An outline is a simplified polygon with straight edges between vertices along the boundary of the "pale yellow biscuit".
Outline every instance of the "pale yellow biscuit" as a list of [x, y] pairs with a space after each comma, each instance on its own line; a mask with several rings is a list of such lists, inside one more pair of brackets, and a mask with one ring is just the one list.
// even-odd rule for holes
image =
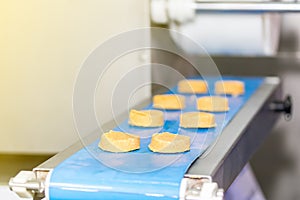
[[181, 80], [178, 84], [178, 91], [181, 93], [195, 93], [199, 94], [203, 93], [207, 93], [208, 89], [207, 88], [207, 83], [205, 81], [201, 80]]
[[185, 97], [180, 95], [165, 94], [163, 95], [155, 95], [153, 98], [153, 106], [154, 108], [165, 109], [175, 110], [179, 109], [183, 109], [185, 106]]
[[231, 80], [227, 81], [217, 81], [215, 84], [215, 93], [218, 94], [229, 94], [234, 96], [238, 96], [244, 94], [245, 90], [244, 82], [240, 81]]
[[224, 112], [229, 110], [229, 106], [228, 99], [224, 97], [214, 96], [206, 96], [197, 99], [197, 109], [199, 110], [213, 112]]
[[111, 152], [127, 152], [139, 149], [140, 147], [140, 137], [138, 136], [126, 133], [114, 131], [109, 131], [109, 132], [102, 134], [101, 139], [98, 146], [103, 150]]
[[159, 133], [153, 134], [151, 141], [151, 142], [148, 147], [149, 147], [150, 150], [154, 152], [165, 153], [175, 153], [184, 152], [190, 150], [190, 137], [182, 135], [174, 134], [167, 132], [162, 132], [164, 133]]
[[163, 126], [164, 122], [164, 115], [162, 111], [156, 110], [140, 110], [142, 111], [135, 110], [131, 110], [129, 116], [129, 124], [134, 126], [147, 127], [156, 127]]
[[209, 113], [201, 112], [188, 112], [180, 115], [180, 127], [187, 128], [211, 128], [216, 126], [215, 119], [214, 115]]

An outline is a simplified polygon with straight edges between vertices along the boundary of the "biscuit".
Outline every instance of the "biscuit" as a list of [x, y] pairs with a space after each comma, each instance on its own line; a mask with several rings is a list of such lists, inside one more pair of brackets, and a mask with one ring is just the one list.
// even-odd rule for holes
[[109, 132], [102, 134], [101, 139], [98, 146], [103, 150], [105, 151], [114, 152], [127, 152], [139, 149], [140, 147], [140, 137], [138, 136], [126, 133], [114, 131], [109, 131]]
[[226, 97], [214, 96], [206, 96], [197, 99], [197, 109], [202, 111], [217, 112], [224, 112], [229, 110], [229, 105], [228, 100]]
[[142, 111], [135, 110], [131, 110], [129, 116], [129, 122], [128, 122], [130, 125], [144, 127], [156, 127], [163, 126], [164, 124], [164, 115], [162, 111], [156, 110], [140, 110]]
[[153, 106], [154, 108], [172, 110], [177, 110], [184, 109], [185, 105], [185, 97], [181, 95], [165, 94], [163, 95], [155, 95], [153, 98]]
[[215, 93], [218, 94], [229, 94], [233, 96], [238, 96], [244, 94], [245, 90], [244, 87], [244, 82], [240, 81], [232, 80], [228, 80], [230, 81], [217, 81], [215, 84]]
[[180, 115], [180, 127], [187, 128], [211, 128], [216, 126], [215, 119], [214, 115], [209, 113], [201, 112], [187, 112]]
[[148, 147], [149, 147], [150, 150], [154, 152], [165, 153], [178, 153], [188, 151], [190, 150], [190, 137], [182, 135], [174, 134], [167, 132], [162, 132], [164, 133], [159, 133], [153, 134], [151, 141], [151, 142]]
[[201, 80], [180, 80], [178, 84], [178, 92], [183, 93], [200, 94], [207, 93], [208, 89], [207, 88], [207, 83], [205, 81]]

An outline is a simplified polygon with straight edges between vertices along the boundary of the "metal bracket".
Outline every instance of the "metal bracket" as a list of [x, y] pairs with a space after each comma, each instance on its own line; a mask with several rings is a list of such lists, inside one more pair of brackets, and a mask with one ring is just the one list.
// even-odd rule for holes
[[211, 177], [207, 176], [203, 176], [187, 175], [182, 179], [180, 191], [180, 200], [223, 200], [224, 194], [224, 190], [219, 188], [218, 189], [218, 184], [212, 181]]
[[272, 102], [269, 106], [270, 110], [273, 110], [275, 112], [281, 112], [283, 113], [285, 118], [287, 121], [291, 119], [292, 117], [292, 105], [293, 107], [292, 99], [290, 95], [289, 95], [283, 100], [276, 100]]
[[10, 190], [11, 190], [17, 194], [20, 198], [33, 198], [33, 200], [40, 200], [44, 198], [45, 196], [44, 192], [45, 190], [45, 180], [49, 171], [20, 171], [16, 176], [10, 179], [9, 184]]

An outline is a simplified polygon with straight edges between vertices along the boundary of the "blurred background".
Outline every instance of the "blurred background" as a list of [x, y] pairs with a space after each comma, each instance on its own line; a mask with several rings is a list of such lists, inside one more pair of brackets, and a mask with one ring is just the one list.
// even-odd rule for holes
[[[5, 186], [9, 178], [13, 176], [21, 169], [31, 169], [56, 153], [61, 151], [79, 139], [73, 122], [72, 105], [72, 94], [75, 81], [81, 65], [85, 59], [93, 49], [113, 35], [136, 28], [150, 26], [150, 14], [149, 1], [145, 0], [108, 1], [86, 0], [38, 1], [34, 0], [20, 1], [15, 0], [5, 1], [1, 0], [0, 5], [0, 136], [0, 183]], [[229, 55], [226, 51], [223, 56], [219, 52], [212, 56], [222, 74], [253, 76], [279, 76], [282, 81], [284, 94], [292, 94], [294, 103], [294, 114], [292, 120], [287, 123], [282, 117], [274, 128], [272, 134], [251, 160], [254, 171], [266, 197], [273, 200], [286, 199], [293, 200], [300, 199], [300, 192], [298, 188], [300, 181], [300, 122], [300, 109], [298, 105], [300, 101], [299, 85], [300, 81], [300, 14], [282, 14], [280, 20], [278, 46], [273, 54]], [[139, 55], [133, 55], [131, 62], [142, 63]], [[151, 79], [151, 74], [144, 74], [141, 78]], [[180, 61], [172, 60], [173, 66], [180, 65]], [[151, 91], [144, 91], [143, 96], [149, 95]], [[152, 26], [164, 26], [152, 22]], [[112, 116], [106, 115], [108, 121]]]

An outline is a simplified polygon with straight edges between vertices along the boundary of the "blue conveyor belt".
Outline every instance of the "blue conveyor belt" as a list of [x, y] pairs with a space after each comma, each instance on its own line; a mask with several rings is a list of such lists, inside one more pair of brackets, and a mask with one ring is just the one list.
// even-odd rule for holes
[[[49, 190], [50, 200], [114, 200], [118, 199], [139, 200], [145, 199], [150, 200], [174, 200], [179, 198], [179, 193], [180, 183], [185, 173], [194, 160], [200, 156], [218, 137], [222, 130], [260, 86], [264, 79], [260, 78], [224, 77], [224, 80], [229, 79], [240, 80], [245, 83], [245, 94], [238, 97], [227, 96], [229, 99], [230, 111], [223, 113], [215, 113], [217, 126], [216, 128], [208, 129], [187, 129], [179, 128], [178, 118], [181, 111], [165, 111], [166, 120], [163, 128], [142, 128], [129, 126], [127, 121], [114, 129], [136, 134], [141, 135], [141, 149], [128, 153], [113, 153], [105, 152], [98, 148], [99, 139], [86, 148], [82, 149], [64, 161], [53, 170], [50, 181]], [[163, 132], [165, 131], [187, 135], [191, 137], [192, 142], [190, 151], [184, 153], [174, 154], [161, 154], [151, 152], [147, 147], [151, 139], [150, 136], [156, 132]], [[196, 110], [195, 104], [197, 100], [191, 95], [185, 95], [187, 106], [184, 111], [191, 111]], [[213, 91], [214, 80], [207, 80], [211, 91]], [[146, 108], [151, 108], [151, 104]], [[176, 87], [173, 92], [176, 92]], [[204, 95], [197, 95], [198, 97]]]

